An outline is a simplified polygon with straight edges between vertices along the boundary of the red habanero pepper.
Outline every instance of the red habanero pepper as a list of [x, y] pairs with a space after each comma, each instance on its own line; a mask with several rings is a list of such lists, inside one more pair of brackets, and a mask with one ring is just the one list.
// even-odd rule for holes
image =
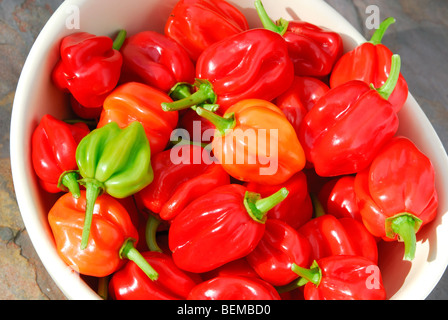
[[255, 6], [260, 19], [264, 27], [269, 30], [276, 32], [282, 35], [288, 47], [289, 55], [294, 65], [295, 75], [304, 76], [322, 77], [329, 75], [338, 59], [343, 55], [343, 42], [340, 34], [304, 21], [288, 21], [282, 18], [278, 20], [278, 24], [274, 23], [269, 17], [261, 1], [255, 0]]
[[107, 194], [103, 194], [96, 199], [88, 243], [86, 249], [81, 249], [81, 243], [86, 207], [86, 192], [81, 189], [81, 196], [76, 199], [69, 192], [58, 199], [49, 212], [48, 219], [54, 238], [58, 254], [68, 265], [81, 274], [97, 277], [108, 276], [122, 267], [127, 259], [134, 261], [152, 281], [158, 278], [158, 273], [154, 270], [134, 247], [134, 243], [138, 241], [138, 233], [132, 222], [128, 213], [118, 200]]
[[285, 182], [280, 185], [270, 185], [251, 182], [246, 184], [247, 190], [258, 193], [263, 197], [267, 197], [282, 187], [285, 187], [289, 192], [288, 197], [283, 201], [269, 211], [267, 215], [268, 219], [275, 219], [282, 220], [295, 229], [296, 229], [307, 222], [312, 218], [313, 210], [312, 202], [308, 191], [306, 175], [301, 170]]
[[[335, 65], [330, 78], [330, 87], [333, 88], [351, 80], [358, 80], [366, 82], [368, 84], [372, 84], [377, 88], [382, 86], [387, 80], [391, 71], [391, 58], [393, 54], [391, 50], [380, 42], [385, 32], [390, 25], [395, 22], [394, 18], [390, 17], [381, 24], [379, 29], [375, 32], [370, 41], [364, 43], [358, 46], [353, 50], [343, 55]], [[399, 111], [407, 100], [408, 92], [408, 85], [402, 74], [400, 73], [396, 86], [388, 99], [396, 113]]]
[[152, 183], [135, 195], [139, 203], [154, 213], [159, 215], [162, 220], [171, 220], [181, 212], [186, 206], [197, 198], [219, 186], [229, 184], [230, 182], [230, 177], [219, 164], [215, 163], [210, 155], [205, 149], [200, 146], [188, 144], [189, 145], [177, 145], [170, 149], [159, 153], [152, 157], [151, 162], [154, 174], [154, 179]]
[[400, 136], [394, 138], [380, 150], [369, 167], [356, 175], [355, 182], [355, 190], [364, 225], [374, 235], [388, 241], [400, 240], [404, 242], [404, 260], [410, 260], [414, 258], [416, 246], [416, 234], [422, 226], [433, 220], [437, 214], [438, 202], [438, 197], [434, 182], [435, 178], [434, 168], [429, 158], [418, 149], [412, 141], [407, 138]]
[[238, 180], [263, 184], [278, 185], [285, 182], [304, 168], [306, 161], [303, 150], [294, 129], [280, 109], [269, 101], [257, 99], [246, 99], [237, 103], [227, 110], [223, 117], [199, 107], [195, 111], [214, 124], [216, 128], [212, 144], [213, 155], [217, 160], [230, 175]]
[[238, 276], [219, 276], [204, 282], [203, 282], [192, 289], [187, 298], [189, 300], [280, 300], [280, 296], [273, 286], [261, 279]]
[[395, 86], [398, 76], [401, 62], [399, 55], [394, 55], [392, 59], [393, 69], [387, 82], [379, 89], [372, 88], [364, 82], [358, 80], [354, 80], [332, 89], [325, 94], [305, 117], [299, 130], [299, 139], [303, 146], [308, 161], [313, 164], [317, 174], [321, 176], [330, 177], [355, 173], [367, 167], [381, 147], [394, 136], [398, 129], [399, 119], [392, 106], [386, 99]]
[[199, 116], [195, 110], [191, 109], [186, 109], [183, 113], [179, 120], [179, 127], [186, 130], [191, 141], [201, 143], [208, 144], [212, 142], [215, 130], [215, 126], [209, 121], [203, 117]]
[[288, 192], [284, 187], [269, 197], [261, 199], [260, 195], [249, 191], [242, 185], [230, 184], [216, 188], [193, 201], [179, 214], [172, 221], [169, 231], [169, 244], [174, 261], [178, 267], [186, 271], [199, 273], [213, 270], [231, 261], [244, 257], [254, 249], [262, 237], [265, 229], [266, 213], [277, 204], [287, 197]]
[[259, 276], [251, 266], [245, 257], [227, 263], [217, 268], [207, 272], [201, 274], [201, 277], [205, 280], [209, 280], [216, 277], [221, 276], [238, 276], [254, 278], [260, 278]]
[[123, 57], [123, 64], [120, 82], [131, 82], [129, 81], [141, 82], [165, 92], [167, 92], [178, 82], [193, 82], [195, 74], [195, 67], [184, 48], [179, 45], [178, 43], [164, 35], [154, 31], [143, 31], [127, 38], [124, 43], [120, 51]]
[[298, 232], [307, 238], [311, 246], [312, 255], [312, 259], [317, 260], [327, 256], [340, 255], [356, 255], [363, 256], [377, 264], [378, 256], [377, 242], [373, 236], [362, 223], [352, 218], [344, 218], [338, 219], [334, 216], [330, 214], [325, 214], [311, 220], [307, 223], [298, 229]]
[[69, 35], [63, 38], [60, 47], [60, 58], [53, 70], [51, 76], [54, 83], [58, 88], [64, 91], [70, 92], [81, 105], [94, 108], [100, 107], [108, 94], [116, 87], [121, 73], [122, 61], [122, 56], [119, 49], [125, 36], [125, 31], [121, 30], [118, 35], [115, 42], [110, 38], [105, 36], [98, 36], [84, 32], [80, 32]]
[[157, 280], [153, 281], [132, 261], [128, 261], [124, 267], [113, 274], [109, 283], [109, 292], [112, 299], [117, 300], [182, 300], [186, 299], [191, 290], [202, 281], [198, 275], [194, 274], [188, 274], [178, 268], [174, 263], [170, 256], [160, 252], [146, 251], [141, 253], [146, 261], [158, 271], [159, 276]]
[[199, 79], [198, 90], [189, 97], [163, 106], [166, 111], [183, 109], [206, 102], [215, 103], [219, 105], [218, 113], [223, 114], [232, 105], [244, 99], [260, 99], [271, 101], [286, 90], [292, 83], [294, 78], [293, 66], [288, 54], [286, 43], [279, 34], [265, 29], [251, 29], [220, 41], [208, 47], [201, 55], [196, 64], [196, 78]]
[[98, 107], [86, 107], [82, 105], [75, 99], [73, 95], [71, 95], [70, 100], [70, 106], [73, 112], [79, 117], [86, 120], [95, 120], [99, 119], [100, 116], [103, 109], [102, 105]]
[[310, 269], [305, 269], [295, 265], [291, 268], [306, 282], [304, 289], [304, 296], [305, 300], [385, 300], [387, 296], [383, 283], [380, 269], [377, 265], [368, 259], [361, 256], [340, 255], [326, 257], [319, 260], [312, 265]]
[[355, 176], [342, 176], [331, 180], [324, 184], [322, 188], [318, 194], [318, 198], [325, 212], [338, 218], [349, 217], [353, 218], [359, 221], [362, 221], [361, 215], [357, 201], [354, 186]]
[[300, 124], [305, 116], [322, 96], [329, 91], [329, 87], [322, 81], [316, 78], [308, 77], [295, 76], [293, 83], [284, 93], [280, 95], [274, 100], [274, 104], [278, 106], [283, 112], [295, 129], [297, 134], [299, 133]]
[[267, 219], [265, 225], [266, 225], [263, 237], [253, 251], [247, 255], [246, 259], [262, 279], [275, 286], [282, 286], [287, 284], [297, 278], [297, 274], [291, 270], [292, 265], [296, 264], [302, 267], [307, 267], [311, 262], [311, 247], [306, 237], [299, 233], [285, 222], [274, 219]]
[[47, 114], [42, 117], [38, 126], [34, 131], [32, 137], [32, 145], [31, 149], [33, 167], [39, 179], [39, 182], [43, 189], [51, 193], [57, 193], [68, 189], [75, 197], [79, 197], [79, 185], [77, 181], [79, 175], [76, 171], [78, 167], [76, 161], [76, 149], [79, 143], [90, 131], [86, 124], [81, 122], [73, 124], [69, 124]]
[[155, 88], [142, 83], [133, 82], [129, 82], [119, 86], [112, 92], [107, 97], [104, 102], [103, 109], [98, 125], [98, 129], [111, 122], [116, 122], [120, 128], [124, 128], [134, 121], [139, 121], [143, 126], [151, 148], [151, 155], [154, 155], [164, 150], [168, 143], [173, 129], [177, 126], [178, 118], [178, 112], [164, 112], [161, 107], [161, 103], [172, 101], [168, 94]]
[[191, 59], [195, 62], [203, 51], [214, 43], [249, 29], [248, 23], [245, 17], [236, 7], [224, 0], [179, 0], [173, 9], [165, 25], [165, 35], [179, 43], [188, 53]]

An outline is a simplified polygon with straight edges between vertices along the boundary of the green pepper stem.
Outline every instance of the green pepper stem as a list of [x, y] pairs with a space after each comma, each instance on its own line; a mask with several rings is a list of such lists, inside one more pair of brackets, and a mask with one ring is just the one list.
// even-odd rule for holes
[[385, 83], [379, 88], [375, 88], [372, 83], [370, 86], [371, 88], [376, 90], [385, 100], [388, 100], [390, 96], [393, 92], [398, 82], [399, 77], [400, 75], [401, 63], [401, 59], [399, 55], [397, 54], [393, 54], [391, 60], [391, 70], [389, 74], [389, 76]]
[[278, 24], [274, 23], [270, 17], [268, 15], [261, 1], [262, 0], [255, 0], [254, 4], [261, 22], [264, 28], [271, 31], [275, 32], [281, 35], [284, 35], [287, 30], [289, 23], [288, 21], [282, 18], [279, 19]]
[[267, 212], [277, 205], [286, 198], [289, 192], [286, 188], [283, 187], [275, 193], [265, 198], [261, 198], [260, 194], [253, 192], [247, 191], [244, 197], [244, 205], [249, 215], [256, 221], [262, 223], [266, 222], [266, 216]]
[[165, 102], [161, 104], [163, 111], [176, 111], [190, 108], [194, 106], [209, 102], [215, 104], [217, 99], [212, 84], [208, 81], [201, 81], [198, 84], [198, 90], [190, 95], [181, 99], [171, 102], [167, 103]]
[[67, 188], [74, 198], [78, 199], [80, 196], [80, 189], [78, 181], [79, 175], [78, 171], [76, 170], [72, 170], [70, 171], [66, 171], [62, 173], [59, 179], [58, 186], [59, 188], [63, 188], [63, 187]]
[[98, 280], [98, 288], [97, 292], [100, 297], [104, 300], [107, 300], [108, 298], [108, 290], [109, 276], [104, 276], [106, 277], [100, 277]]
[[374, 33], [371, 38], [369, 42], [375, 45], [381, 44], [383, 36], [389, 27], [391, 25], [395, 23], [396, 21], [396, 19], [392, 17], [389, 17], [382, 22], [379, 27]]
[[180, 82], [175, 85], [172, 88], [169, 93], [169, 96], [174, 100], [180, 100], [191, 96], [192, 85], [188, 83]]
[[126, 38], [127, 34], [126, 30], [123, 30], [123, 29], [119, 31], [113, 42], [113, 49], [117, 50], [118, 51], [120, 50]]
[[102, 183], [96, 180], [92, 179], [82, 179], [78, 181], [82, 184], [86, 186], [86, 210], [84, 220], [84, 224], [82, 233], [81, 246], [80, 245], [82, 251], [87, 247], [89, 238], [93, 215], [94, 208], [97, 197], [103, 192], [104, 188]]
[[391, 223], [391, 227], [394, 232], [399, 235], [400, 240], [404, 241], [405, 249], [404, 256], [404, 260], [412, 261], [415, 257], [416, 245], [416, 233], [415, 229], [416, 221], [412, 216], [406, 215], [402, 215], [393, 219]]
[[148, 217], [145, 230], [145, 237], [147, 245], [150, 251], [152, 251], [163, 252], [160, 248], [157, 243], [156, 236], [157, 230], [161, 222], [160, 220], [151, 214], [149, 214]]
[[197, 107], [196, 109], [196, 113], [200, 116], [208, 120], [214, 125], [221, 135], [225, 135], [227, 130], [232, 129], [235, 127], [236, 123], [234, 114], [232, 113], [229, 114], [224, 117], [222, 117], [212, 112], [201, 107]]
[[312, 201], [314, 212], [314, 217], [316, 218], [322, 216], [326, 214], [324, 209], [316, 194], [312, 193], [310, 193], [310, 196]]
[[[322, 278], [322, 273], [316, 261], [314, 261], [310, 269], [305, 268], [301, 267], [294, 263], [292, 265], [291, 270], [297, 274], [308, 282], [311, 282], [317, 286], [318, 286]], [[303, 281], [302, 284], [303, 286]]]
[[134, 246], [134, 239], [130, 238], [124, 241], [124, 243], [119, 252], [120, 259], [127, 259], [132, 261], [137, 264], [137, 265], [150, 279], [154, 281], [158, 279], [158, 273], [154, 269]]
[[282, 286], [276, 286], [275, 288], [277, 292], [281, 294], [282, 293], [288, 292], [298, 288], [304, 285], [309, 281], [301, 277], [300, 277], [287, 284]]

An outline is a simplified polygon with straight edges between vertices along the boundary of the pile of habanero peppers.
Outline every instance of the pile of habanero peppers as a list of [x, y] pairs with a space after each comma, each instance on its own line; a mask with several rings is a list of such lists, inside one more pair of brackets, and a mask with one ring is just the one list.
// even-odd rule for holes
[[[50, 77], [57, 88], [66, 92], [74, 119], [64, 121], [48, 114], [42, 117], [32, 136], [32, 162], [41, 187], [57, 197], [47, 216], [60, 257], [91, 284], [104, 299], [387, 299], [379, 267], [378, 242], [383, 241], [401, 241], [405, 260], [413, 260], [416, 249], [416, 233], [436, 216], [438, 201], [431, 161], [407, 138], [396, 134], [399, 126], [398, 112], [407, 100], [408, 87], [400, 71], [401, 59], [380, 42], [394, 18], [386, 19], [370, 40], [345, 53], [340, 34], [303, 21], [272, 20], [259, 0], [254, 3], [263, 27], [250, 29], [244, 14], [225, 0], [179, 0], [168, 17], [163, 34], [148, 29], [129, 36], [122, 29], [114, 39], [81, 31], [67, 36], [60, 42], [60, 58]], [[190, 137], [179, 142], [172, 137], [176, 129], [183, 129]]]

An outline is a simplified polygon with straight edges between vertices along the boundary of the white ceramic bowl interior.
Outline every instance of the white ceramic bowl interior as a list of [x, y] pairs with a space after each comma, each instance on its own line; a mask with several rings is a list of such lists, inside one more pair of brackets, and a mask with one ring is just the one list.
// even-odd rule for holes
[[[24, 223], [34, 246], [45, 267], [57, 285], [69, 299], [99, 299], [98, 295], [69, 267], [60, 259], [55, 249], [50, 228], [47, 222], [47, 213], [56, 198], [41, 191], [34, 176], [30, 159], [30, 139], [32, 132], [44, 114], [48, 113], [61, 119], [69, 113], [64, 96], [51, 84], [50, 73], [58, 58], [58, 47], [61, 39], [68, 34], [80, 31], [84, 31], [95, 34], [112, 36], [123, 27], [131, 34], [144, 30], [152, 30], [163, 32], [163, 25], [177, 0], [68, 0], [63, 3], [48, 21], [36, 40], [25, 63], [17, 88], [12, 112], [10, 142], [10, 150], [13, 180], [17, 199]], [[441, 142], [429, 121], [411, 94], [399, 115], [400, 125], [399, 133], [411, 138], [432, 160], [436, 170], [436, 180], [440, 201], [437, 219], [418, 232], [416, 256], [412, 263], [402, 261], [403, 245], [399, 243], [380, 243], [380, 266], [386, 288], [390, 299], [425, 299], [439, 281], [448, 263], [448, 216], [448, 158]], [[272, 18], [301, 19], [339, 32], [343, 37], [346, 51], [365, 41], [361, 34], [330, 6], [321, 0], [265, 0], [263, 4]], [[229, 0], [234, 4], [246, 15], [251, 27], [261, 27], [253, 4], [253, 0]], [[79, 29], [71, 29], [67, 27], [75, 26], [79, 17]]]

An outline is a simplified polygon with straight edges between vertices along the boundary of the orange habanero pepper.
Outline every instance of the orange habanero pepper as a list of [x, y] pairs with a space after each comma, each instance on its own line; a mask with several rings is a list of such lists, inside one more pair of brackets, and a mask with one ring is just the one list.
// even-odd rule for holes
[[197, 113], [214, 124], [216, 128], [212, 145], [214, 155], [218, 161], [231, 176], [239, 180], [273, 185], [282, 183], [304, 168], [306, 162], [304, 152], [294, 129], [282, 111], [275, 105], [268, 101], [260, 99], [244, 99], [231, 106], [225, 113], [223, 117], [200, 107], [196, 108]]
[[171, 133], [177, 125], [178, 119], [178, 111], [166, 112], [162, 110], [161, 103], [173, 101], [166, 93], [155, 88], [142, 83], [134, 82], [128, 82], [118, 87], [108, 95], [104, 102], [102, 111], [98, 126], [101, 127], [111, 122], [117, 122], [120, 128], [124, 128], [134, 121], [139, 121], [143, 126], [149, 141], [152, 155], [156, 154], [164, 150], [169, 141]]

